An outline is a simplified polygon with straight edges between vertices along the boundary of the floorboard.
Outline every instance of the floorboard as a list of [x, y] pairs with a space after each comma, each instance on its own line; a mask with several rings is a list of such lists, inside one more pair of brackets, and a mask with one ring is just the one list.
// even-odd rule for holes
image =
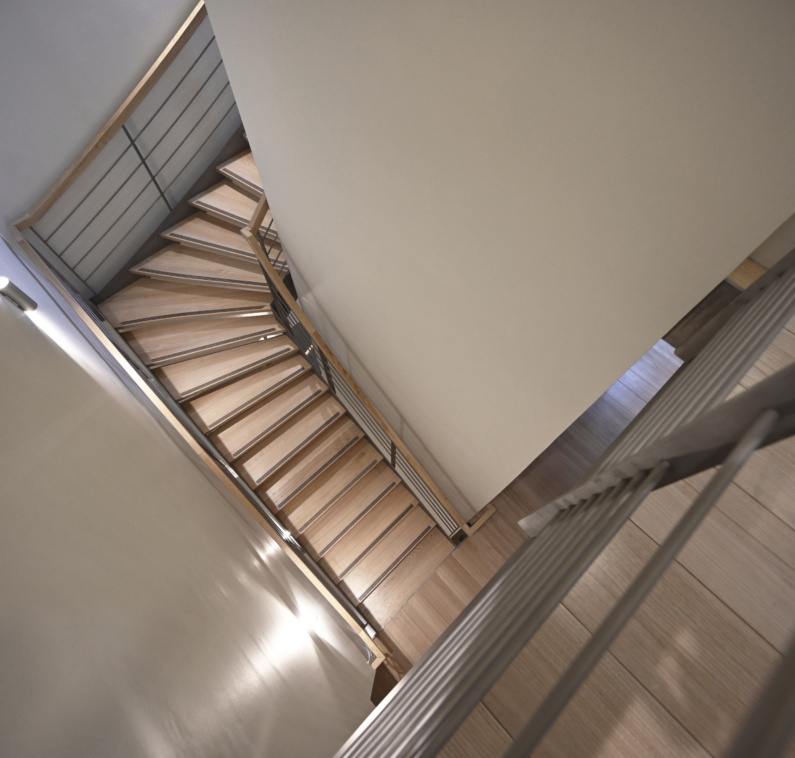
[[[786, 440], [758, 452], [748, 463], [554, 725], [534, 756], [721, 756], [795, 629], [795, 440]], [[661, 342], [630, 370], [495, 499], [496, 512], [480, 529], [423, 576], [414, 576], [388, 611], [380, 636], [394, 648], [394, 658], [405, 669], [416, 663], [526, 538], [516, 522], [572, 487], [680, 365], [670, 346]], [[445, 748], [445, 758], [500, 754], [514, 736], [709, 478], [706, 472], [652, 494], [568, 595]], [[795, 319], [741, 382], [744, 388], [795, 360]]]

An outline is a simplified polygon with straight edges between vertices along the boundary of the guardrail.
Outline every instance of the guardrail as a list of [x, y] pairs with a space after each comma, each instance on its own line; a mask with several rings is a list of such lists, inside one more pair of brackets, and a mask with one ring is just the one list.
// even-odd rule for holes
[[31, 246], [81, 294], [90, 297], [99, 291], [125, 264], [178, 203], [239, 126], [240, 119], [204, 3], [200, 2], [152, 67], [106, 125], [32, 211], [14, 224]]
[[[649, 404], [631, 433], [612, 446], [599, 465], [578, 486], [521, 523], [534, 538], [525, 542], [342, 748], [335, 758], [424, 758], [435, 757], [652, 490], [719, 465], [716, 472], [504, 753], [503, 758], [520, 758], [531, 754], [581, 685], [754, 451], [795, 434], [795, 365], [790, 366], [726, 402], [725, 397], [795, 311], [795, 267], [778, 271], [722, 328], [694, 362], [678, 373], [661, 394]], [[730, 752], [731, 758], [750, 755], [774, 758], [795, 722], [795, 640]]]
[[283, 245], [276, 247], [269, 237], [264, 238], [269, 247], [263, 249], [263, 241], [257, 234], [269, 208], [264, 194], [249, 224], [241, 232], [259, 261], [271, 292], [273, 312], [316, 372], [363, 430], [368, 438], [436, 522], [445, 535], [457, 542], [474, 531], [462, 518], [387, 422], [380, 414], [321, 337], [284, 283], [283, 278], [288, 271]]
[[371, 665], [376, 668], [387, 656], [375, 641], [376, 633], [368, 621], [318, 565], [305, 549], [277, 519], [259, 497], [228, 462], [119, 333], [105, 319], [99, 310], [88, 301], [45, 259], [20, 236], [16, 240], [30, 260], [28, 267], [39, 278], [47, 289], [53, 288], [92, 333], [109, 357], [139, 388], [165, 419], [191, 447], [282, 549], [285, 553], [351, 627], [362, 642]]

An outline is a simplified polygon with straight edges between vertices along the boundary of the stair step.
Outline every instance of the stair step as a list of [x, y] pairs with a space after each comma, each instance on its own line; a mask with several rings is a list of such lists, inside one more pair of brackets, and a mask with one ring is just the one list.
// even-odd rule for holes
[[148, 366], [155, 367], [173, 363], [251, 342], [263, 340], [269, 335], [282, 333], [283, 329], [271, 314], [248, 317], [244, 317], [185, 322], [147, 327], [128, 332], [127, 341]]
[[454, 546], [437, 527], [434, 527], [362, 603], [361, 609], [377, 630], [382, 629], [391, 618], [409, 599], [454, 550]]
[[[258, 200], [247, 192], [227, 181], [223, 181], [189, 200], [190, 204], [212, 216], [228, 222], [241, 228], [248, 224], [254, 214]], [[266, 233], [270, 236], [276, 236], [276, 230], [270, 210], [266, 214], [260, 229], [261, 233]]]
[[281, 335], [274, 338], [255, 342], [155, 369], [155, 373], [176, 400], [187, 399], [262, 367], [278, 359], [296, 352], [298, 347], [286, 336]]
[[388, 494], [367, 510], [361, 518], [340, 536], [334, 542], [321, 558], [320, 564], [332, 579], [336, 582], [380, 540], [384, 538], [413, 507], [417, 505], [417, 499], [402, 485], [397, 485]]
[[268, 491], [274, 491], [278, 499], [286, 499], [308, 486], [339, 459], [360, 440], [364, 439], [364, 433], [351, 419], [346, 416], [320, 435], [296, 455], [259, 489], [258, 493], [266, 500]]
[[219, 165], [216, 169], [224, 176], [247, 191], [260, 195], [264, 193], [262, 182], [251, 151], [248, 150]]
[[111, 324], [121, 332], [153, 325], [270, 312], [270, 295], [265, 293], [226, 289], [142, 278], [110, 297], [98, 307]]
[[380, 462], [371, 469], [335, 503], [333, 508], [328, 509], [306, 525], [301, 533], [301, 541], [318, 559], [324, 555], [341, 536], [384, 497], [394, 490], [401, 480], [384, 462]]
[[408, 554], [433, 527], [435, 523], [419, 506], [415, 505], [355, 564], [345, 573], [338, 586], [356, 603], [363, 601], [389, 574]]
[[223, 256], [177, 244], [171, 244], [129, 269], [132, 273], [157, 279], [218, 287], [268, 292], [267, 284], [259, 264]]
[[212, 441], [230, 462], [239, 457], [292, 418], [327, 391], [326, 385], [315, 375], [311, 374], [290, 385], [279, 393], [268, 398], [244, 413], [223, 429], [212, 436]]
[[207, 393], [186, 402], [183, 406], [197, 425], [207, 434], [215, 430], [245, 411], [302, 376], [311, 371], [311, 367], [301, 355], [296, 355], [244, 376]]
[[254, 263], [257, 259], [240, 233], [240, 227], [214, 218], [205, 213], [199, 212], [178, 223], [160, 235], [164, 238], [190, 247]]
[[236, 468], [244, 476], [251, 486], [256, 487], [282, 467], [304, 447], [330, 427], [339, 419], [345, 415], [345, 410], [332, 396], [324, 396], [303, 410], [271, 436], [237, 462]]
[[280, 515], [297, 533], [303, 531], [382, 460], [381, 455], [368, 441], [364, 440], [349, 450], [331, 467], [298, 494], [285, 501], [276, 501], [276, 492], [268, 491], [267, 496], [280, 510]]

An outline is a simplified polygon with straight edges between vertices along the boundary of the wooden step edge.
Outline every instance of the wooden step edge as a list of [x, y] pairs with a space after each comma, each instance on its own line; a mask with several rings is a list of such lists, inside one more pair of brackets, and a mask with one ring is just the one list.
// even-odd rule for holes
[[284, 329], [277, 325], [257, 332], [212, 343], [188, 350], [160, 357], [150, 362], [144, 361], [149, 368], [158, 368], [217, 352], [251, 343], [257, 341], [261, 341], [270, 336], [276, 336], [284, 334]]
[[[270, 478], [276, 475], [288, 463], [305, 448], [320, 437], [322, 433], [328, 430], [331, 426], [345, 418], [346, 414], [344, 411], [336, 413], [294, 448], [290, 451], [255, 482], [252, 484], [248, 475], [243, 472], [239, 472], [251, 486], [258, 488]], [[317, 473], [310, 479], [300, 485], [302, 489]]]
[[[213, 187], [189, 200], [188, 203], [199, 210], [204, 212], [208, 215], [236, 226], [242, 228], [248, 225], [251, 219], [246, 218], [239, 216], [220, 206], [212, 204], [203, 199], [204, 195], [212, 191]], [[260, 232], [270, 238], [277, 238], [277, 230], [263, 226], [260, 227]], [[244, 193], [256, 202], [257, 198], [251, 196], [251, 193], [246, 192], [241, 188], [235, 187], [236, 190]]]
[[[382, 533], [379, 538], [373, 541], [367, 550], [362, 553], [340, 576], [341, 581], [349, 573], [371, 552], [382, 542], [388, 538], [390, 532], [398, 525], [401, 520], [414, 510], [418, 505], [416, 498], [412, 498], [407, 506], [401, 513], [400, 517], [392, 522], [389, 528]], [[390, 571], [394, 567], [390, 567]]]
[[365, 603], [361, 603], [360, 610], [371, 623], [375, 629], [380, 630], [387, 626], [391, 619], [399, 612], [433, 575], [444, 562], [454, 555], [455, 547], [438, 527], [434, 527], [413, 550], [415, 556], [406, 558], [368, 597]]
[[[301, 377], [305, 376], [311, 371], [311, 367], [299, 366], [294, 372], [267, 389], [250, 398], [222, 417], [214, 421], [211, 425], [207, 425], [198, 415], [193, 413], [191, 409], [187, 409], [190, 416], [205, 434], [211, 434], [236, 417], [276, 392], [287, 387]], [[278, 363], [290, 357], [286, 356], [276, 359], [271, 365]]]
[[[299, 485], [299, 487], [290, 494], [288, 499], [290, 499], [299, 493], [332, 465], [354, 445], [365, 438], [363, 431], [361, 435], [351, 440], [327, 462], [307, 479]], [[274, 502], [268, 498], [265, 492], [268, 478], [272, 478], [273, 474], [260, 480], [256, 487], [263, 489], [262, 498], [264, 502], [272, 504]], [[277, 511], [279, 509], [274, 505]]]
[[234, 461], [276, 431], [287, 422], [303, 410], [310, 404], [315, 401], [327, 392], [327, 388], [317, 390], [309, 397], [304, 400], [284, 415], [275, 421], [268, 427], [260, 432], [253, 438], [249, 440], [240, 448], [234, 451], [229, 450], [220, 440], [214, 439], [216, 446], [230, 462]]
[[231, 169], [229, 165], [235, 161], [239, 156], [236, 156], [225, 163], [216, 167], [216, 170], [225, 178], [231, 181], [242, 189], [246, 190], [250, 193], [254, 193], [260, 196], [264, 193], [264, 188], [255, 184]]
[[[323, 515], [369, 473], [383, 460], [379, 459], [371, 462], [368, 466], [346, 485], [340, 492], [335, 495], [314, 515], [308, 521], [298, 529], [300, 535], [305, 531]], [[278, 507], [280, 510], [286, 506], [296, 494], [292, 494], [289, 499], [284, 501]]]
[[351, 592], [346, 586], [343, 578], [338, 586], [353, 603], [358, 604], [364, 602], [369, 595], [378, 588], [378, 587], [402, 562], [408, 555], [436, 525], [432, 523], [426, 526], [423, 530], [388, 568], [358, 597]]
[[266, 283], [258, 284], [245, 281], [221, 277], [214, 277], [191, 274], [179, 274], [155, 268], [145, 261], [129, 269], [131, 273], [163, 281], [181, 282], [201, 286], [208, 286], [220, 289], [227, 289], [253, 291], [269, 293], [270, 291]]
[[170, 383], [160, 379], [171, 395], [180, 402], [194, 398], [201, 394], [214, 388], [223, 385], [265, 366], [299, 352], [296, 346], [287, 346], [281, 351], [270, 356], [264, 357], [228, 373], [190, 389], [183, 393], [179, 393]]
[[[235, 259], [256, 263], [258, 258], [251, 252], [230, 247], [211, 242], [201, 238], [184, 234], [175, 230], [180, 229], [180, 223], [161, 233], [161, 237], [186, 247], [220, 255]], [[217, 220], [212, 218], [213, 221]]]
[[[376, 496], [372, 502], [368, 504], [364, 511], [358, 516], [339, 534], [335, 537], [323, 548], [317, 552], [321, 558], [335, 545], [381, 501], [400, 484], [400, 480], [390, 483], [381, 493]], [[413, 507], [412, 502], [408, 507]]]
[[[350, 564], [337, 574], [321, 556], [319, 564], [323, 569], [332, 579], [336, 583], [343, 581], [345, 576], [379, 544], [415, 506], [416, 502], [410, 502], [385, 528], [382, 532], [378, 535], [367, 545], [363, 547], [361, 552]], [[368, 506], [368, 512], [372, 509]], [[361, 520], [357, 518], [357, 522]]]
[[119, 333], [125, 333], [140, 328], [196, 321], [263, 315], [274, 315], [269, 303], [244, 308], [239, 307], [233, 308], [207, 310], [162, 314], [148, 317], [133, 319], [117, 322], [103, 313], [109, 322], [116, 328]]

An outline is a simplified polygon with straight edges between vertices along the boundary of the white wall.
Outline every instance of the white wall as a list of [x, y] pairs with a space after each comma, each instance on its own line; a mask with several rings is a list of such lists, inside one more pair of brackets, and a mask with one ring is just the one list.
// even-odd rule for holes
[[321, 307], [377, 385], [475, 508], [491, 499], [688, 310], [787, 218], [795, 207], [795, 5], [784, 0], [639, 3], [628, 0], [541, 2], [471, 0], [375, 4], [354, 0], [302, 0], [262, 3], [251, 0], [209, 0], [210, 16], [279, 228], [307, 287], [305, 302]]
[[111, 370], [0, 242], [0, 270], [41, 304], [29, 317], [0, 297], [0, 592], [0, 673], [0, 755], [23, 758], [117, 756], [276, 756], [314, 758], [332, 755], [372, 709], [369, 699], [373, 673], [356, 638], [280, 550], [192, 456], [183, 451]]
[[0, 223], [8, 225], [27, 212], [64, 172], [119, 107], [184, 22], [197, 2], [193, 0], [68, 0], [3, 0], [0, 4], [0, 103], [2, 114], [0, 128]]

